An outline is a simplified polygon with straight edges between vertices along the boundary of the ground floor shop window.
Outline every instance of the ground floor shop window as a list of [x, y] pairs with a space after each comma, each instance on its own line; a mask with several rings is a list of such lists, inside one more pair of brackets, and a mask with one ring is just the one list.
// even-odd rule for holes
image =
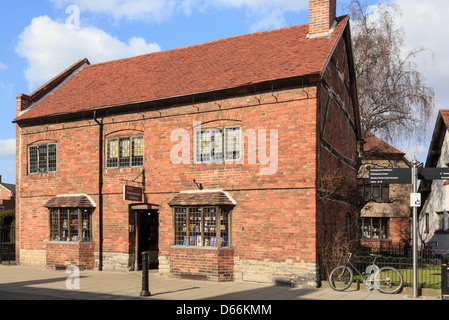
[[50, 209], [50, 241], [84, 242], [92, 242], [92, 223], [91, 219], [92, 213], [92, 209], [78, 209], [74, 208], [70, 209], [63, 208], [59, 209]]
[[231, 210], [227, 208], [215, 207], [174, 207], [174, 214], [175, 240], [175, 245], [192, 246], [219, 247], [230, 247], [230, 226]]
[[388, 240], [390, 237], [390, 218], [362, 218], [362, 235], [364, 239]]

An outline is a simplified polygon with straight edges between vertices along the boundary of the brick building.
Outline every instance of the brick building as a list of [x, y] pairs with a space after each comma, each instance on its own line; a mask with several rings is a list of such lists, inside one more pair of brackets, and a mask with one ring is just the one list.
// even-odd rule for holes
[[[140, 269], [142, 251], [150, 251], [150, 262], [162, 273], [176, 277], [226, 281], [285, 281], [306, 285], [317, 285], [319, 266], [319, 251], [327, 236], [356, 216], [354, 209], [345, 199], [345, 193], [357, 182], [356, 158], [360, 127], [348, 15], [336, 18], [336, 1], [310, 1], [310, 23], [276, 30], [247, 34], [184, 48], [92, 65], [84, 58], [29, 95], [22, 94], [17, 97], [17, 217], [17, 254], [21, 264], [64, 265], [75, 263], [81, 267], [114, 270]], [[325, 194], [338, 184], [338, 198]], [[133, 192], [128, 200], [124, 200], [124, 193]], [[139, 187], [143, 189], [143, 197], [139, 200]]]
[[412, 184], [379, 184], [375, 185], [369, 184], [369, 168], [411, 168], [411, 162], [404, 153], [372, 134], [367, 134], [363, 148], [362, 164], [359, 170], [359, 182], [361, 186], [361, 192], [366, 202], [365, 206], [361, 210], [360, 217], [362, 232], [362, 244], [370, 247], [377, 248], [403, 247], [404, 245], [408, 244], [411, 237], [411, 227], [410, 194], [412, 191]]
[[2, 182], [2, 177], [0, 174], [0, 210], [7, 210], [5, 211], [14, 210], [15, 208], [15, 185]]

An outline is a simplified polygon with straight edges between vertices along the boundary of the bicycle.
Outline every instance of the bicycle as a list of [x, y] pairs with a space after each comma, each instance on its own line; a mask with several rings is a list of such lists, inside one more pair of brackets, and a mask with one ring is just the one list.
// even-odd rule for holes
[[396, 268], [388, 266], [378, 268], [375, 262], [377, 258], [381, 257], [381, 255], [369, 254], [374, 258], [371, 265], [366, 268], [365, 272], [360, 272], [351, 262], [352, 253], [349, 253], [348, 259], [344, 265], [338, 266], [332, 270], [329, 276], [329, 283], [332, 289], [338, 291], [343, 291], [350, 287], [354, 280], [354, 274], [352, 270], [353, 269], [361, 276], [364, 281], [366, 287], [370, 290], [376, 288], [379, 292], [387, 294], [394, 294], [400, 292], [404, 284], [403, 276]]

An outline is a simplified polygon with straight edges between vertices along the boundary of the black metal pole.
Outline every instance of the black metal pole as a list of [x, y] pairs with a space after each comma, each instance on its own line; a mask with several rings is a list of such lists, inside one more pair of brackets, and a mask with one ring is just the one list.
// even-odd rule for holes
[[94, 112], [94, 120], [99, 126], [99, 180], [98, 184], [99, 188], [99, 265], [98, 270], [101, 271], [103, 270], [103, 129], [104, 123], [103, 125], [103, 120], [99, 121], [97, 119], [97, 115], [95, 110]]
[[148, 258], [149, 252], [147, 251], [143, 252], [142, 253], [142, 292], [141, 290], [140, 296], [151, 296], [151, 294], [149, 291], [149, 278], [148, 271], [149, 273], [148, 262]]

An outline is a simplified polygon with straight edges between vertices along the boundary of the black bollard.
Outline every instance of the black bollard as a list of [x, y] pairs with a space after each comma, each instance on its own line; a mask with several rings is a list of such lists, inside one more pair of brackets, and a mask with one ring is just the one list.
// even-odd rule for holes
[[151, 294], [149, 291], [149, 278], [148, 257], [149, 253], [150, 252], [146, 251], [142, 253], [142, 292], [141, 290], [140, 296], [151, 296]]

